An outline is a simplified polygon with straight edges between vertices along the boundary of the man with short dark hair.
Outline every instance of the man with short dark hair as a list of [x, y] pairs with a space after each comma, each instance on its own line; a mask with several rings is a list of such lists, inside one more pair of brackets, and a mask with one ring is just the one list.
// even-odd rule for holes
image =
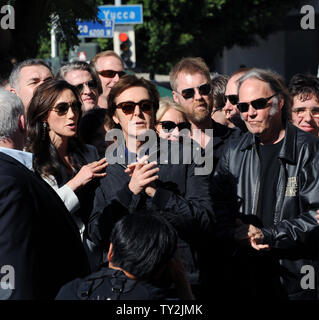
[[230, 141], [217, 167], [213, 181], [213, 201], [215, 213], [217, 217], [217, 235], [224, 245], [224, 258], [227, 272], [224, 279], [232, 284], [232, 294], [236, 297], [259, 299], [316, 299], [316, 290], [306, 290], [302, 284], [303, 273], [302, 266], [309, 265], [316, 268], [317, 249], [310, 240], [318, 227], [314, 217], [319, 206], [319, 163], [318, 159], [319, 139], [291, 125], [287, 120], [287, 114], [291, 106], [291, 98], [279, 75], [267, 70], [253, 69], [243, 75], [238, 82], [238, 102], [237, 107], [249, 131], [240, 138]]
[[296, 74], [291, 78], [288, 89], [293, 99], [293, 106], [291, 110], [291, 119], [292, 123], [304, 131], [309, 132], [315, 135], [315, 136], [319, 136], [319, 80], [315, 75]]
[[22, 101], [26, 110], [37, 87], [44, 81], [53, 77], [52, 72], [50, 68], [43, 60], [39, 59], [29, 59], [21, 62], [15, 65], [10, 75], [10, 91], [16, 94]]
[[177, 247], [177, 235], [175, 229], [163, 218], [150, 212], [145, 213], [147, 214], [136, 213], [126, 216], [117, 222], [112, 230], [110, 238], [110, 244], [108, 254], [108, 267], [104, 266], [98, 271], [82, 279], [77, 279], [67, 284], [62, 288], [57, 296], [57, 300], [152, 300], [165, 299], [168, 293], [165, 290], [166, 285], [170, 283], [170, 279], [167, 279], [167, 272], [169, 267], [169, 263], [176, 253]]

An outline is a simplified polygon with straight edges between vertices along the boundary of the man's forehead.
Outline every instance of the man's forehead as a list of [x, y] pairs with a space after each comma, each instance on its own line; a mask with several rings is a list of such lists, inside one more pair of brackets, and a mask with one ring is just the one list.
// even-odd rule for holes
[[263, 81], [253, 78], [249, 78], [247, 79], [241, 83], [241, 86], [239, 90], [239, 94], [243, 93], [244, 92], [252, 92], [256, 91], [261, 92], [270, 92], [272, 91], [269, 84], [267, 82]]
[[109, 70], [121, 71], [123, 70], [123, 66], [121, 61], [116, 57], [112, 56], [107, 56], [103, 57], [99, 57], [96, 62], [96, 66], [98, 70]]
[[177, 79], [177, 87], [179, 88], [198, 87], [198, 86], [207, 82], [208, 82], [208, 80], [205, 76], [205, 75], [199, 72], [193, 73], [191, 73], [186, 71], [182, 71], [178, 74]]
[[26, 66], [22, 68], [20, 74], [20, 79], [21, 77], [26, 78], [23, 80], [26, 80], [36, 78], [40, 78], [50, 76], [52, 76], [52, 72], [46, 67], [41, 65], [35, 65], [31, 66]]

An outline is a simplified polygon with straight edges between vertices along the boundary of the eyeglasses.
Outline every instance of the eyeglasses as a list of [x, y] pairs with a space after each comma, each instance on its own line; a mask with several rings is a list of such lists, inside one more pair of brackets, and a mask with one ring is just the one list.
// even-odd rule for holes
[[279, 93], [275, 93], [275, 94], [267, 98], [261, 98], [251, 101], [250, 103], [246, 102], [242, 102], [237, 104], [237, 107], [241, 113], [246, 112], [248, 111], [249, 107], [249, 105], [252, 105], [253, 108], [257, 110], [265, 108], [267, 105], [269, 100], [278, 94]]
[[176, 124], [175, 122], [171, 121], [161, 121], [157, 123], [160, 123], [162, 125], [162, 129], [164, 129], [170, 131], [176, 128], [177, 127], [179, 131], [186, 129], [190, 130], [191, 126], [192, 125], [188, 122], [181, 122]]
[[136, 106], [138, 105], [141, 111], [144, 112], [149, 112], [152, 110], [153, 106], [153, 102], [149, 100], [141, 100], [141, 101], [134, 103], [136, 102], [130, 101], [122, 102], [115, 106], [118, 108], [121, 108], [124, 113], [126, 114], [130, 114], [134, 113]]
[[124, 71], [107, 70], [101, 70], [103, 71], [98, 71], [98, 75], [99, 74], [104, 77], [113, 78], [114, 78], [117, 73], [119, 77], [120, 78], [126, 74]]
[[310, 115], [315, 118], [319, 118], [319, 107], [312, 107], [308, 108], [304, 107], [294, 107], [293, 109], [292, 107], [292, 112], [297, 113], [295, 114], [299, 117], [303, 117], [306, 116], [307, 111], [309, 111]]
[[237, 105], [239, 100], [238, 95], [224, 95], [224, 100], [226, 104], [227, 100], [233, 105]]
[[[181, 93], [180, 93], [176, 91], [177, 93], [182, 95], [185, 100], [186, 98], [186, 100], [194, 97], [195, 93], [195, 91], [196, 87], [194, 88], [188, 88], [181, 91]], [[202, 85], [198, 87], [197, 86], [200, 95], [208, 95], [211, 91], [211, 85], [208, 83]]]
[[76, 85], [75, 86], [81, 94], [82, 91], [83, 93], [84, 87], [85, 86], [86, 86], [90, 88], [92, 90], [98, 89], [97, 88], [97, 82], [95, 80], [92, 80]]
[[53, 107], [52, 110], [56, 112], [59, 116], [63, 116], [63, 115], [67, 114], [70, 106], [72, 110], [74, 113], [79, 113], [81, 110], [81, 103], [75, 101], [71, 103], [62, 102]]

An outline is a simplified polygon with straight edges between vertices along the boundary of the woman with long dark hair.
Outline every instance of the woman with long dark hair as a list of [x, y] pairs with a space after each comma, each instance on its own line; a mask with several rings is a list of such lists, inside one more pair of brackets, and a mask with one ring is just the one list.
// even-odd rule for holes
[[91, 210], [93, 203], [93, 195], [98, 183], [97, 178], [105, 176], [106, 172], [100, 172], [107, 166], [105, 158], [100, 160], [95, 147], [83, 144], [79, 138], [77, 138], [78, 124], [81, 117], [81, 101], [78, 94], [77, 89], [70, 84], [63, 80], [50, 79], [46, 81], [38, 87], [30, 103], [27, 113], [27, 124], [28, 138], [27, 149], [34, 154], [33, 165], [34, 171], [40, 174], [42, 178], [48, 182], [57, 192], [70, 212], [73, 219], [79, 229], [80, 235], [85, 247], [90, 253], [93, 246], [86, 233], [86, 228], [88, 221], [88, 216]]

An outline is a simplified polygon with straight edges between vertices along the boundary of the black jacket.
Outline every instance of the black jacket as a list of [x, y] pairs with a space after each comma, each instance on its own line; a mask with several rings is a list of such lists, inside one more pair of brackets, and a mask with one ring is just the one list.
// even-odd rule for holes
[[12, 157], [0, 152], [0, 266], [11, 265], [15, 270], [15, 290], [3, 289], [0, 293], [2, 299], [54, 299], [61, 286], [77, 277], [83, 277], [89, 273], [89, 267], [86, 255], [83, 249], [78, 231], [67, 210], [60, 198], [52, 188], [38, 176]]
[[[159, 169], [159, 178], [156, 183], [157, 189], [154, 198], [150, 198], [143, 192], [135, 196], [128, 187], [130, 176], [124, 172], [125, 165], [117, 163], [109, 165], [106, 170], [107, 174], [100, 182], [100, 186], [96, 191], [93, 210], [89, 225], [89, 235], [96, 244], [107, 246], [109, 235], [114, 223], [124, 215], [141, 210], [157, 210], [174, 226], [183, 242], [181, 246], [185, 249], [180, 252], [182, 259], [186, 264], [186, 269], [190, 274], [196, 273], [197, 267], [194, 271], [194, 262], [189, 260], [196, 259], [197, 254], [202, 257], [204, 252], [208, 258], [210, 254], [202, 248], [209, 245], [202, 239], [212, 231], [213, 222], [212, 205], [210, 195], [210, 183], [207, 175], [196, 175], [195, 171], [199, 166], [192, 159], [192, 151], [188, 148], [187, 156], [183, 156], [183, 149], [180, 144], [160, 139], [158, 143], [158, 151], [150, 154], [150, 160], [157, 160]], [[171, 157], [174, 152], [179, 164], [171, 164]], [[125, 151], [119, 149], [120, 156], [125, 157]], [[175, 146], [180, 150], [173, 152]], [[191, 144], [186, 147], [190, 148]]]
[[149, 283], [128, 278], [122, 271], [104, 267], [99, 271], [94, 273], [82, 279], [76, 279], [62, 287], [55, 300], [162, 300], [166, 298], [165, 290], [155, 287]]
[[[286, 127], [286, 132], [281, 150], [278, 159], [273, 159], [280, 162], [280, 169], [279, 176], [273, 178], [278, 180], [276, 192], [276, 200], [273, 225], [261, 228], [264, 235], [264, 243], [271, 245], [270, 253], [263, 253], [234, 246], [230, 254], [234, 256], [253, 257], [267, 257], [278, 263], [276, 272], [280, 275], [283, 288], [291, 299], [314, 298], [316, 293], [312, 290], [303, 290], [300, 285], [301, 279], [304, 275], [300, 272], [303, 265], [312, 265], [316, 268], [316, 263], [311, 259], [316, 258], [317, 250], [315, 243], [317, 238], [318, 226], [314, 216], [319, 206], [319, 138], [307, 133], [288, 123]], [[242, 137], [229, 142], [216, 170], [213, 181], [213, 197], [214, 209], [217, 219], [217, 231], [219, 238], [229, 245], [234, 234], [236, 218], [241, 218], [244, 223], [255, 225], [259, 191], [260, 177], [259, 173], [260, 167], [254, 135], [249, 132]], [[268, 268], [264, 273], [270, 272]]]

